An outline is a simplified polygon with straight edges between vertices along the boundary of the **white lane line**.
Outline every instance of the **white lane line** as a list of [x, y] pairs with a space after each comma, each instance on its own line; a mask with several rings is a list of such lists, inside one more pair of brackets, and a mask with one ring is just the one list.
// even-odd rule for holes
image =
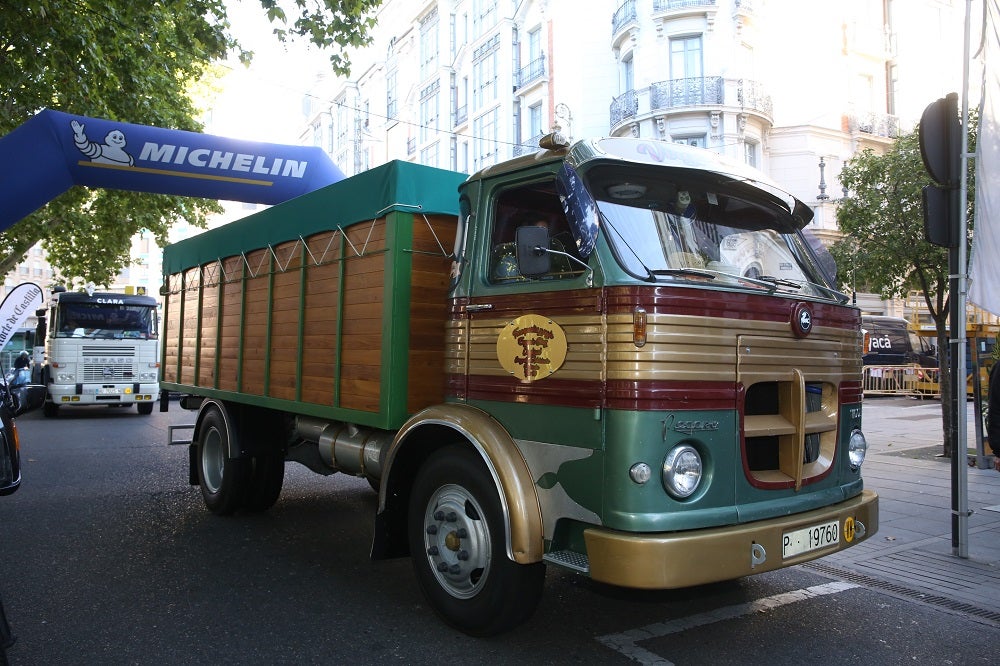
[[735, 605], [663, 623], [655, 623], [625, 632], [597, 637], [597, 641], [640, 664], [654, 664], [658, 666], [672, 666], [672, 662], [656, 654], [637, 645], [638, 642], [663, 637], [668, 635], [761, 611], [771, 610], [789, 604], [807, 600], [817, 597], [842, 592], [859, 586], [848, 582], [837, 581], [780, 594], [754, 601]]

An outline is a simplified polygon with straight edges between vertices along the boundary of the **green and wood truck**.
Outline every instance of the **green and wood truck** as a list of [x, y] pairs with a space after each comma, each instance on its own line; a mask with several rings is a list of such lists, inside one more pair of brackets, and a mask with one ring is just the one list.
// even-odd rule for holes
[[757, 171], [698, 148], [621, 137], [566, 143], [551, 134], [537, 151], [469, 176], [398, 161], [381, 166], [165, 249], [161, 410], [176, 393], [183, 408], [197, 411], [189, 444], [189, 479], [214, 514], [267, 510], [280, 495], [287, 460], [321, 473], [363, 475], [379, 493], [371, 557], [411, 556], [421, 589], [442, 619], [472, 635], [498, 634], [529, 618], [540, 600], [546, 563], [610, 584], [643, 590], [693, 586], [791, 566], [856, 545], [878, 529], [878, 495], [864, 488], [860, 470], [867, 447], [861, 427], [860, 317], [801, 232], [813, 213]]

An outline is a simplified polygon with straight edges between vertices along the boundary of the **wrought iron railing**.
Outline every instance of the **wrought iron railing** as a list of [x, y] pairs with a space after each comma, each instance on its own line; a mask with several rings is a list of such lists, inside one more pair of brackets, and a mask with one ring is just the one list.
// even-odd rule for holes
[[611, 105], [611, 126], [613, 127], [627, 118], [635, 117], [638, 111], [638, 95], [636, 90], [629, 90], [614, 99]]
[[612, 35], [616, 34], [628, 23], [637, 19], [636, 4], [636, 0], [626, 0], [615, 12], [612, 19]]
[[514, 88], [517, 89], [523, 87], [536, 80], [542, 77], [546, 74], [545, 56], [542, 54], [527, 65], [514, 74]]
[[[653, 11], [667, 11], [692, 7], [709, 6], [713, 6], [717, 4], [717, 0], [654, 0], [653, 7]], [[738, 5], [740, 0], [737, 0]]]
[[516, 157], [525, 154], [533, 153], [539, 150], [539, 142], [544, 134], [540, 133], [513, 147], [513, 156]]
[[852, 130], [876, 136], [888, 138], [898, 138], [900, 134], [898, 117], [884, 113], [872, 112], [855, 114], [849, 117], [849, 125]]
[[467, 120], [468, 116], [468, 105], [457, 108], [454, 112], [454, 120], [453, 125], [455, 126], [459, 125], [463, 123]]
[[771, 97], [767, 95], [762, 84], [756, 81], [741, 79], [738, 83], [738, 101], [741, 107], [746, 110], [757, 111], [769, 118], [773, 118], [773, 105]]
[[724, 101], [724, 89], [722, 77], [690, 77], [692, 78], [674, 79], [655, 83], [650, 86], [650, 110], [665, 109], [690, 106], [715, 105], [722, 105]]

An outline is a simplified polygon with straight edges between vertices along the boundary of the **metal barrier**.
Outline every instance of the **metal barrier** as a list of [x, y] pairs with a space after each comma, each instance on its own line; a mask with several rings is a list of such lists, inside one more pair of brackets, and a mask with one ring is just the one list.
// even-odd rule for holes
[[887, 366], [865, 365], [863, 369], [863, 390], [865, 396], [884, 395], [896, 395], [926, 397], [940, 397], [938, 380], [938, 368], [923, 368], [917, 365]]

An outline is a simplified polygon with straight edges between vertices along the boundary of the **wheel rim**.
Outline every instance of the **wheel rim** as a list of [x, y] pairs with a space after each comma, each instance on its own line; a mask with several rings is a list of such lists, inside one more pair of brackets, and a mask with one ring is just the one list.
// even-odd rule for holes
[[221, 488], [223, 473], [224, 458], [225, 454], [221, 434], [216, 428], [210, 428], [203, 439], [201, 445], [201, 462], [203, 481], [208, 491], [216, 494]]
[[461, 599], [466, 599], [476, 596], [488, 579], [492, 551], [490, 535], [484, 512], [473, 496], [465, 489], [460, 486], [450, 484], [441, 487], [429, 499], [424, 516], [423, 530], [425, 551], [430, 567], [440, 586], [452, 596]]

